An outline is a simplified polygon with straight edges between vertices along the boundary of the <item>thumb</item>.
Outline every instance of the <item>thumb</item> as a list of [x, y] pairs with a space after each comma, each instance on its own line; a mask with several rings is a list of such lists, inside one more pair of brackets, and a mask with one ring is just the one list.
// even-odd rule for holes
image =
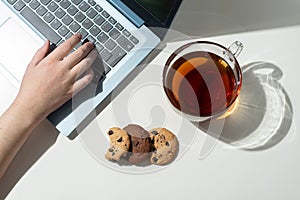
[[43, 46], [36, 52], [31, 61], [29, 65], [34, 66], [35, 66], [43, 59], [47, 56], [50, 46], [50, 44], [49, 40], [46, 40]]

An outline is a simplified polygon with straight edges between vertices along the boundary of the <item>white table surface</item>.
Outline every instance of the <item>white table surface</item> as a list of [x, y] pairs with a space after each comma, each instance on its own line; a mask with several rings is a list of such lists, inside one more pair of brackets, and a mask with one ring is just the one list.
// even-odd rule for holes
[[[271, 62], [282, 70], [283, 76], [279, 81], [290, 100], [293, 109], [292, 124], [288, 127], [285, 137], [275, 146], [261, 150], [251, 151], [234, 148], [226, 142], [218, 141], [212, 150], [200, 160], [200, 151], [204, 142], [212, 138], [188, 122], [181, 120], [180, 116], [166, 108], [163, 102], [152, 102], [156, 99], [151, 95], [158, 95], [161, 91], [157, 84], [147, 85], [136, 91], [130, 101], [121, 95], [102, 111], [92, 123], [82, 132], [81, 136], [72, 141], [58, 134], [49, 122], [43, 122], [35, 131], [16, 158], [0, 183], [0, 191], [1, 195], [13, 200], [24, 199], [106, 199], [110, 200], [121, 199], [127, 200], [138, 199], [150, 200], [155, 199], [242, 199], [246, 200], [261, 199], [299, 199], [300, 195], [300, 164], [299, 160], [300, 152], [300, 140], [297, 128], [300, 110], [299, 78], [300, 26], [287, 27], [226, 35], [210, 38], [209, 40], [218, 42], [226, 46], [237, 40], [242, 41], [245, 47], [238, 59], [242, 66], [258, 61]], [[133, 122], [146, 126], [162, 124], [177, 133], [181, 126], [188, 132], [183, 134], [194, 134], [196, 139], [190, 142], [190, 146], [184, 154], [180, 154], [176, 161], [165, 168], [151, 173], [146, 168], [142, 174], [135, 174], [117, 171], [96, 160], [86, 149], [82, 144], [80, 137], [86, 137], [90, 134], [101, 134], [111, 126], [120, 125], [125, 125]], [[124, 89], [123, 94], [132, 94], [131, 88], [138, 88], [141, 80], [149, 80], [149, 74], [161, 75], [159, 70], [148, 67]], [[1, 111], [3, 111], [12, 100], [16, 92], [12, 85], [7, 85], [5, 78], [1, 77], [0, 86], [7, 88], [8, 93], [1, 101]], [[168, 51], [164, 51], [151, 63], [156, 66], [161, 66], [165, 61], [168, 55]], [[157, 117], [162, 111], [165, 115], [161, 118], [163, 122], [151, 121], [151, 116]], [[127, 101], [128, 108], [116, 108], [122, 101]], [[130, 118], [120, 116], [126, 112]], [[171, 50], [179, 46], [181, 44], [174, 44]], [[99, 152], [107, 147], [99, 147]], [[119, 121], [125, 118], [129, 121]], [[153, 82], [157, 81], [157, 75]], [[143, 94], [142, 98], [138, 95]]]

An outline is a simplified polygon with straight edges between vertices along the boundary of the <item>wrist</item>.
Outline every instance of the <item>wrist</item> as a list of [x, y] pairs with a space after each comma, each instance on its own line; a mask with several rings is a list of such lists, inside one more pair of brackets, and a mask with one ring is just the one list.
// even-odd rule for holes
[[12, 105], [10, 107], [7, 112], [10, 112], [10, 116], [12, 116], [16, 121], [18, 125], [22, 124], [23, 128], [30, 129], [30, 130], [34, 128], [45, 118], [42, 113], [40, 113], [31, 105], [21, 101], [16, 98]]

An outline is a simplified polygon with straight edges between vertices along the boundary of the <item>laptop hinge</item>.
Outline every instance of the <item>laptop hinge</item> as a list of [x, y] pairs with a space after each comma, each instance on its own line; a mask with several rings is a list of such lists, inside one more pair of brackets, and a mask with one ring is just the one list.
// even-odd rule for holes
[[126, 17], [138, 28], [140, 28], [144, 23], [143, 19], [142, 19], [136, 14], [120, 0], [106, 0], [109, 2], [117, 9]]

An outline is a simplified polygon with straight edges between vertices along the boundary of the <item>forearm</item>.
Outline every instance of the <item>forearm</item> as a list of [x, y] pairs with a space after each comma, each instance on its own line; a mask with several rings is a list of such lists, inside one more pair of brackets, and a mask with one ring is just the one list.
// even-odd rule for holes
[[24, 109], [21, 105], [19, 105], [15, 101], [10, 108], [0, 117], [0, 179], [18, 151], [22, 146], [34, 128], [39, 122], [36, 118], [32, 117], [30, 113]]
[[[0, 179], [3, 174], [14, 157], [34, 128], [50, 113], [62, 105], [75, 94], [87, 85], [93, 79], [93, 71], [90, 67], [99, 54], [91, 42], [85, 43], [75, 51], [70, 53], [83, 37], [79, 34], [75, 34], [49, 54], [50, 42], [46, 41], [42, 47], [36, 53], [26, 69], [18, 95], [11, 107], [0, 117]], [[38, 98], [35, 94], [39, 94]]]

